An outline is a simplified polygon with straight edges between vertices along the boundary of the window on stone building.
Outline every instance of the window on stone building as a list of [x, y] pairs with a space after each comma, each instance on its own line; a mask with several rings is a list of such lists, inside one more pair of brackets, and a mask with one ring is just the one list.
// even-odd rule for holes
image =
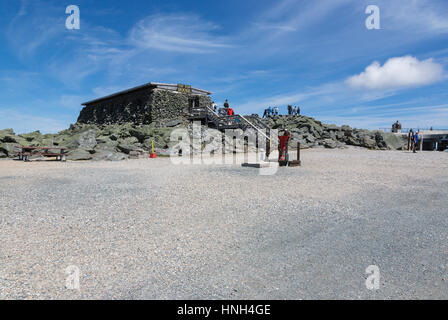
[[189, 112], [191, 113], [193, 110], [194, 109], [199, 107], [199, 98], [197, 97], [193, 97], [195, 98], [189, 98]]

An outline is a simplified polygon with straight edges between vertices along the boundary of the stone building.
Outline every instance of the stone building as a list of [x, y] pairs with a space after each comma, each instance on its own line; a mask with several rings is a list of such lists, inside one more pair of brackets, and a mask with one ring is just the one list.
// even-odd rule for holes
[[153, 122], [158, 126], [163, 126], [172, 121], [182, 121], [188, 119], [194, 108], [204, 108], [211, 105], [210, 92], [192, 87], [188, 85], [155, 83], [148, 83], [141, 86], [130, 89], [84, 103], [78, 119], [79, 123], [103, 125], [102, 124], [126, 123], [128, 122], [136, 124], [149, 124]]

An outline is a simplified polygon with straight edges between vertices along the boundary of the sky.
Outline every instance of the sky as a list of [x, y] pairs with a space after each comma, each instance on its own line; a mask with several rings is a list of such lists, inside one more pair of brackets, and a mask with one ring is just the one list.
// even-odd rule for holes
[[[278, 106], [284, 114], [288, 104], [299, 105], [302, 113], [327, 123], [370, 129], [388, 128], [398, 119], [405, 128], [448, 128], [448, 1], [444, 0], [278, 0], [274, 1], [260, 0], [207, 0], [173, 1], [169, 0], [119, 1], [87, 0], [79, 1], [1, 0], [0, 8], [0, 128], [13, 128], [17, 134], [39, 130], [44, 133], [57, 132], [76, 122], [82, 103], [106, 95], [150, 82], [181, 83], [213, 92], [212, 99], [221, 106], [226, 98], [236, 112], [242, 114], [262, 113], [267, 106]], [[66, 7], [76, 4], [80, 11], [80, 29], [68, 29]], [[365, 11], [370, 4], [379, 8], [379, 19], [371, 19], [372, 11]], [[367, 29], [366, 19], [371, 23], [379, 23], [379, 29]]]

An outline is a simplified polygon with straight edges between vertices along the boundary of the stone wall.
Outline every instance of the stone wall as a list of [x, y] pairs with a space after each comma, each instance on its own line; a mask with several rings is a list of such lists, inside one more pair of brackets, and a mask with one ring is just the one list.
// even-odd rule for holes
[[78, 123], [89, 124], [121, 124], [129, 122], [137, 124], [148, 124], [152, 122], [150, 106], [150, 100], [152, 92], [150, 88], [147, 88], [101, 101], [87, 106], [82, 109], [78, 118]]
[[198, 98], [199, 106], [203, 107], [211, 105], [211, 100], [209, 96], [202, 95], [186, 94], [180, 93], [173, 91], [158, 89], [154, 89], [151, 99], [152, 120], [158, 126], [163, 127], [168, 123], [177, 120], [186, 120], [189, 116], [189, 98], [193, 99]]
[[102, 125], [132, 123], [139, 125], [149, 124], [153, 122], [158, 126], [164, 126], [168, 123], [177, 120], [181, 121], [186, 119], [189, 115], [189, 98], [198, 98], [200, 106], [211, 106], [211, 100], [209, 96], [203, 95], [185, 94], [167, 90], [159, 89], [146, 88], [88, 105], [82, 109], [77, 122], [83, 124], [93, 124]]

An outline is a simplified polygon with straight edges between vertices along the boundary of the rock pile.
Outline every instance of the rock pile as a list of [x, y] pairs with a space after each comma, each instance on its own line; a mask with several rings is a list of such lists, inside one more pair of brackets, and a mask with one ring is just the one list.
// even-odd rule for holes
[[174, 127], [157, 128], [152, 124], [139, 126], [130, 124], [98, 126], [94, 125], [74, 124], [68, 129], [55, 134], [42, 134], [37, 131], [32, 133], [26, 134], [15, 135], [12, 129], [8, 129], [0, 131], [0, 157], [16, 157], [16, 146], [52, 146], [65, 147], [70, 150], [67, 156], [67, 160], [107, 160], [116, 161], [143, 156], [149, 152], [152, 147], [152, 141], [154, 140], [156, 150], [161, 154], [166, 153], [165, 149], [169, 147], [170, 134]]
[[377, 150], [403, 150], [407, 149], [407, 137], [404, 135], [398, 135], [381, 131], [371, 131], [363, 129], [352, 128], [345, 125], [340, 127], [333, 124], [325, 124], [310, 117], [302, 116], [277, 116], [262, 120], [273, 129], [286, 129], [291, 133], [292, 141], [292, 145], [300, 141], [302, 148], [309, 148], [322, 147], [334, 149], [335, 148], [345, 148], [349, 145]]
[[[16, 135], [12, 129], [0, 130], [0, 158], [16, 157], [16, 146], [52, 146], [65, 147], [70, 150], [67, 157], [68, 160], [105, 160], [116, 161], [147, 156], [152, 147], [153, 140], [157, 155], [170, 155], [170, 149], [175, 143], [170, 142], [171, 133], [176, 128], [186, 128], [190, 138], [201, 138], [193, 135], [192, 124], [189, 122], [173, 121], [160, 128], [154, 123], [147, 125], [138, 125], [129, 123], [121, 124], [100, 125], [75, 123], [68, 129], [55, 134], [42, 134], [38, 131], [26, 134]], [[344, 148], [348, 145], [380, 150], [404, 150], [407, 146], [407, 137], [389, 133], [351, 128], [347, 126], [339, 127], [335, 125], [325, 124], [312, 118], [304, 116], [279, 116], [262, 120], [273, 129], [288, 129], [291, 133], [293, 146], [297, 141], [301, 143], [302, 148]], [[195, 134], [205, 136], [210, 129], [202, 125], [200, 132], [196, 130]], [[199, 153], [208, 141], [203, 141], [202, 145], [193, 148], [192, 153]], [[221, 143], [219, 137], [212, 142]], [[256, 146], [249, 146], [249, 150], [253, 150]], [[243, 152], [241, 146], [237, 152]], [[233, 150], [225, 150], [225, 152], [233, 152]], [[233, 139], [224, 136], [224, 139]], [[214, 150], [219, 148], [215, 145]]]

